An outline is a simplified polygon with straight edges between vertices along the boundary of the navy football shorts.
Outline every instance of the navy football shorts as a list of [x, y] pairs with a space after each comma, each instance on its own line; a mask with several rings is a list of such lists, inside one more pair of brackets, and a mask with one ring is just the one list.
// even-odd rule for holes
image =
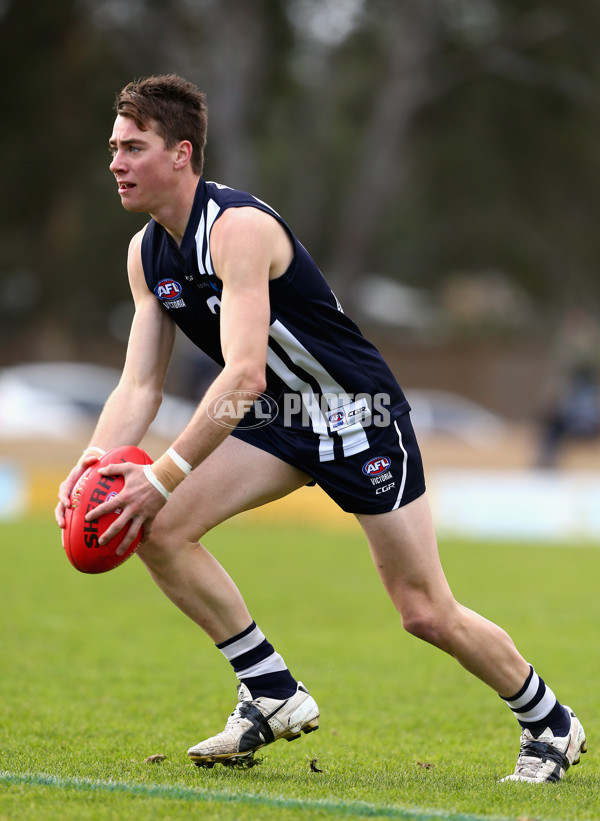
[[357, 514], [377, 514], [391, 511], [414, 500], [425, 492], [425, 481], [421, 455], [410, 418], [410, 413], [406, 412], [396, 418], [386, 427], [368, 426], [369, 448], [350, 456], [342, 456], [330, 461], [319, 461], [314, 435], [309, 439], [293, 429], [271, 424], [258, 428], [236, 428], [231, 435], [270, 453], [306, 473], [346, 512]]

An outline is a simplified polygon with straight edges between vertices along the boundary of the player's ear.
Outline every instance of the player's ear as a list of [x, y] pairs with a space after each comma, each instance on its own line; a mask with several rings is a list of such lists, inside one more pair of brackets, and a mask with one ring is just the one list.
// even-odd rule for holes
[[183, 167], [191, 161], [193, 149], [191, 144], [188, 140], [183, 140], [176, 146], [175, 153], [174, 168], [178, 169]]

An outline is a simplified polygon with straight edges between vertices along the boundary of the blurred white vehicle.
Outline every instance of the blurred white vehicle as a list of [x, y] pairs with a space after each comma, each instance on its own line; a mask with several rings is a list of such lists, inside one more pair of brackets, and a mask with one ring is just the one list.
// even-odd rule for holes
[[507, 431], [507, 422], [500, 416], [484, 408], [480, 405], [455, 393], [433, 390], [409, 390], [405, 392], [412, 409], [411, 418], [418, 438], [423, 438], [429, 435], [443, 433], [453, 436], [474, 448], [489, 447], [497, 442]]
[[[69, 439], [94, 424], [107, 398], [119, 380], [120, 374], [119, 370], [92, 364], [56, 362], [24, 364], [0, 369], [0, 438], [13, 438], [38, 437], [58, 439]], [[184, 427], [195, 409], [195, 404], [180, 398], [165, 394], [160, 410], [151, 427], [152, 433], [169, 438]]]
[[[57, 362], [25, 364], [0, 369], [0, 438], [12, 438], [41, 437], [67, 440], [94, 424], [109, 394], [117, 384], [120, 374], [119, 370], [92, 364]], [[449, 434], [475, 447], [489, 446], [506, 431], [506, 423], [501, 417], [454, 393], [431, 390], [407, 390], [406, 395], [413, 409], [412, 418], [418, 436], [423, 437], [437, 433]], [[170, 439], [185, 426], [196, 408], [195, 403], [166, 393], [162, 405], [150, 430], [157, 435]]]

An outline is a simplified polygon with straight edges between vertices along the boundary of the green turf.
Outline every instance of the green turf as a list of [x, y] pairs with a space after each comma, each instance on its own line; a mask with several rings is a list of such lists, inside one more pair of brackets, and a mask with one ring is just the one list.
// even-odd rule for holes
[[[280, 742], [265, 749], [262, 764], [247, 771], [197, 770], [184, 755], [188, 746], [220, 729], [235, 700], [235, 681], [226, 662], [206, 638], [160, 594], [136, 558], [112, 573], [88, 578], [69, 567], [52, 522], [31, 521], [0, 524], [1, 571], [0, 628], [0, 819], [231, 819], [410, 818], [600, 819], [599, 774], [595, 740], [598, 734], [600, 660], [596, 648], [600, 603], [596, 588], [600, 572], [600, 550], [588, 548], [443, 543], [440, 551], [456, 597], [508, 629], [523, 652], [562, 700], [576, 708], [586, 727], [590, 751], [559, 785], [497, 784], [498, 778], [513, 769], [518, 746], [518, 728], [500, 699], [443, 654], [406, 635], [377, 578], [360, 533], [268, 528], [244, 521], [226, 526], [205, 541], [240, 583], [254, 617], [297, 675], [309, 686], [321, 707], [321, 730], [293, 743]], [[160, 764], [144, 762], [154, 753], [167, 756]]]

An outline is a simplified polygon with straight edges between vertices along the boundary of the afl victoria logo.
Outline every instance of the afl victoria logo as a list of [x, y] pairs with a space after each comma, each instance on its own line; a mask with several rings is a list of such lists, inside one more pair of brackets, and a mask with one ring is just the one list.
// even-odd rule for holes
[[155, 287], [154, 291], [157, 297], [161, 300], [172, 300], [176, 299], [181, 295], [182, 287], [178, 282], [169, 278], [161, 280]]
[[391, 467], [391, 460], [389, 457], [384, 456], [380, 457], [377, 457], [370, 460], [363, 465], [362, 470], [364, 474], [370, 477], [377, 476], [386, 471]]

